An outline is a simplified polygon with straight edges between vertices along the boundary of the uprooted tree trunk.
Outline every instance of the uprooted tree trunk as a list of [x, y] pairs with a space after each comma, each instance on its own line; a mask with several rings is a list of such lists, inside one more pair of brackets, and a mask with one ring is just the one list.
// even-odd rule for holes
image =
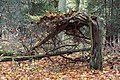
[[98, 24], [100, 23], [96, 20], [98, 20], [95, 16], [92, 21], [92, 23], [90, 27], [91, 27], [91, 34], [92, 32], [91, 38], [92, 40], [90, 41], [92, 41], [91, 54], [90, 67], [91, 69], [102, 70], [102, 51], [101, 53], [102, 49], [102, 41], [103, 37], [102, 32], [102, 27], [104, 27]]

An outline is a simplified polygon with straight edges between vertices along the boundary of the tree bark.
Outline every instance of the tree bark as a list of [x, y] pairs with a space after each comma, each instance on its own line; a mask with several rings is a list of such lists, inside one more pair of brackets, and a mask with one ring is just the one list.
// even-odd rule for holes
[[15, 57], [16, 56], [12, 57], [13, 56], [0, 57], [0, 62], [13, 61], [11, 60], [18, 61], [23, 61], [28, 60], [35, 59], [39, 60], [37, 59], [41, 59], [45, 57], [57, 56], [67, 54], [71, 53], [70, 54], [75, 52], [88, 51], [91, 49], [89, 48], [85, 48], [83, 49], [73, 50], [69, 51], [65, 51], [53, 53], [49, 54], [51, 53], [42, 54], [33, 56], [27, 56]]
[[102, 35], [103, 37], [102, 32], [102, 28], [101, 30], [102, 26], [99, 26], [98, 23], [97, 18], [96, 20], [92, 20], [92, 23], [91, 26], [92, 24], [91, 28], [92, 32], [91, 30], [92, 36], [91, 35], [92, 43], [91, 54], [90, 67], [91, 69], [102, 70], [102, 51], [101, 53], [102, 49], [102, 39], [103, 39]]

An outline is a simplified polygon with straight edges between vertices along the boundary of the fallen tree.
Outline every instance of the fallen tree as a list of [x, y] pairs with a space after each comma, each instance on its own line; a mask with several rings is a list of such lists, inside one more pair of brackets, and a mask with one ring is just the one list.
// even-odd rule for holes
[[[86, 43], [86, 40], [91, 40], [91, 56], [90, 65], [91, 69], [97, 69], [102, 70], [102, 51], [101, 53], [102, 47], [102, 34], [100, 33], [104, 33], [102, 31], [102, 27], [104, 26], [101, 26], [99, 21], [97, 17], [93, 16], [90, 16], [82, 12], [73, 12], [63, 14], [57, 13], [52, 13], [49, 15], [41, 17], [35, 25], [37, 24], [38, 26], [46, 29], [46, 33], [48, 34], [43, 40], [39, 40], [39, 39], [33, 47], [29, 49], [27, 49], [28, 53], [32, 54], [33, 53], [38, 50], [35, 49], [39, 48], [44, 45], [45, 47], [46, 43], [53, 39], [53, 45], [55, 45], [58, 43], [55, 43], [56, 39], [55, 37], [58, 36], [59, 33], [64, 32], [66, 35], [73, 36], [74, 39], [77, 39], [77, 41], [81, 41], [81, 37]], [[55, 52], [57, 53], [49, 53], [38, 55], [30, 56], [14, 57], [12, 58], [8, 57], [1, 58], [0, 61], [12, 61], [13, 58], [15, 61], [20, 61], [32, 59], [40, 59], [45, 57], [56, 56], [71, 53], [83, 51], [85, 50], [87, 51], [90, 49], [82, 49], [84, 50], [80, 50], [68, 51], [70, 50]], [[88, 33], [89, 31], [90, 36], [88, 36], [80, 29], [84, 27], [85, 26], [89, 29]], [[56, 48], [56, 46], [53, 47]], [[45, 33], [44, 35], [46, 35]], [[61, 44], [60, 46], [62, 46]], [[78, 44], [79, 46], [79, 43]]]
[[[54, 53], [49, 54], [51, 53], [42, 54], [31, 56], [8, 56], [0, 57], [0, 62], [13, 61], [13, 60], [16, 61], [22, 61], [34, 59], [34, 60], [38, 59], [37, 60], [47, 57], [56, 56], [67, 54], [71, 54], [77, 52], [86, 51], [90, 51], [90, 48], [85, 48], [83, 49], [76, 50], [66, 51], [62, 51]], [[83, 63], [83, 60], [82, 61]]]
[[74, 12], [70, 12], [72, 13], [61, 14], [57, 15], [59, 14], [53, 14], [53, 13], [47, 16], [43, 16], [39, 21], [38, 19], [37, 25], [41, 27], [47, 28], [47, 29], [49, 33], [47, 37], [46, 37], [41, 41], [38, 40], [34, 46], [31, 50], [31, 51], [34, 50], [39, 47], [43, 44], [44, 44], [51, 39], [52, 39], [60, 33], [60, 32], [65, 31], [65, 34], [74, 36], [74, 37], [78, 36], [77, 37], [86, 39], [90, 39], [91, 38], [87, 38], [82, 32], [80, 29], [81, 28], [84, 26], [89, 26], [89, 24], [87, 23], [91, 22], [89, 16], [81, 12], [82, 13]]

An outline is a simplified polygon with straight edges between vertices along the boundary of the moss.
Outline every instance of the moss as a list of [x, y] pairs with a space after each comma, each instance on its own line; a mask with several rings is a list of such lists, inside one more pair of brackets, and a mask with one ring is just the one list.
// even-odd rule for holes
[[9, 56], [13, 55], [14, 51], [10, 50], [0, 50], [0, 55], [5, 56]]

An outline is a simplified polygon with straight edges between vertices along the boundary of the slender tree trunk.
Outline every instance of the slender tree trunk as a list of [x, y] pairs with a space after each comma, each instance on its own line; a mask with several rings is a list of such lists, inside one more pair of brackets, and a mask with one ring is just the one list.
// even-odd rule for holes
[[[66, 0], [59, 0], [58, 6], [58, 10], [62, 13], [66, 12]], [[63, 41], [64, 39], [64, 33], [62, 33], [64, 32], [60, 33], [60, 37]]]

